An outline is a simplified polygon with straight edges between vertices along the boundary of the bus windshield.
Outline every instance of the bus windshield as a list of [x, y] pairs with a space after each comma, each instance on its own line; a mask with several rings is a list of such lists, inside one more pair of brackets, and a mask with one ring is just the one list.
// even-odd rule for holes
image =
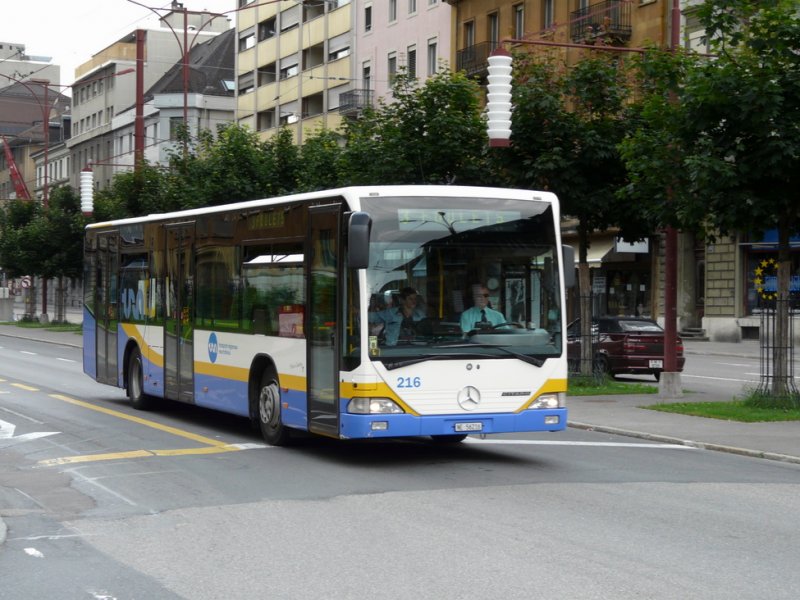
[[550, 203], [543, 201], [525, 201], [505, 198], [363, 197], [362, 208], [371, 215], [370, 263], [366, 273], [366, 292], [368, 296], [368, 355], [374, 360], [380, 360], [388, 367], [408, 364], [416, 359], [515, 356], [533, 364], [561, 354], [561, 304], [556, 224]]

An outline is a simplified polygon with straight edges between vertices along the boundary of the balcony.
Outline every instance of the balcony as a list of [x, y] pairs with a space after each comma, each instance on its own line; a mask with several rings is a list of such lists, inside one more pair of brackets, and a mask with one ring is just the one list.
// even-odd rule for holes
[[344, 116], [357, 117], [360, 115], [364, 108], [373, 106], [373, 91], [368, 89], [357, 89], [339, 94], [339, 113]]
[[575, 43], [595, 43], [599, 41], [609, 44], [622, 44], [630, 40], [632, 31], [631, 22], [631, 3], [619, 0], [609, 0], [593, 4], [586, 8], [572, 12], [570, 19], [570, 38]]
[[481, 42], [458, 51], [456, 52], [456, 70], [459, 71], [463, 70], [467, 76], [474, 77], [474, 76], [481, 77], [487, 75], [488, 61], [489, 55], [500, 45], [495, 42]]

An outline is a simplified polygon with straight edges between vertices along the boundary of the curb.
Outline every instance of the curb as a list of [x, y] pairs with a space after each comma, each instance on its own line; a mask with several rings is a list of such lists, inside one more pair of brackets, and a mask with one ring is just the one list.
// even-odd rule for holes
[[0, 331], [0, 336], [22, 339], [26, 339], [39, 342], [59, 345], [77, 348], [82, 348], [82, 339], [77, 335], [79, 341], [75, 343], [53, 339], [45, 339], [44, 337], [27, 335], [12, 333], [4, 331]]
[[729, 453], [753, 458], [757, 458], [795, 464], [800, 464], [800, 457], [771, 452], [759, 451], [725, 445], [700, 442], [667, 436], [622, 429], [613, 427], [601, 426], [572, 421], [568, 421], [567, 425], [572, 428], [637, 438], [660, 443], [666, 443], [702, 449]]

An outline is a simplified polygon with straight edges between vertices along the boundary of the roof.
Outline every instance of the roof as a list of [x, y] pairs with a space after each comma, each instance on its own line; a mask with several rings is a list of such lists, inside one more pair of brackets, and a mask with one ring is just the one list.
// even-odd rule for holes
[[[226, 96], [234, 96], [234, 88], [224, 82], [234, 80], [236, 29], [229, 29], [206, 42], [197, 45], [190, 49], [189, 64], [189, 79], [188, 92], [207, 95]], [[145, 93], [145, 102], [151, 99], [158, 94], [183, 93], [183, 61], [178, 61]]]
[[[0, 89], [0, 134], [8, 136], [24, 135], [24, 137], [42, 138], [43, 107], [45, 107], [45, 86], [40, 82], [28, 80], [23, 83], [16, 83]], [[48, 86], [46, 104], [49, 109], [49, 118], [52, 122], [69, 110], [71, 99], [67, 96]]]

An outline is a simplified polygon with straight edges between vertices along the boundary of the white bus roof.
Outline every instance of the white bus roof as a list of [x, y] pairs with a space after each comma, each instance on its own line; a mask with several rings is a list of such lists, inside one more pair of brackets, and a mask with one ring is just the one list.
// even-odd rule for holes
[[429, 196], [479, 198], [484, 197], [501, 197], [520, 200], [533, 200], [556, 203], [556, 196], [550, 192], [505, 188], [466, 186], [428, 185], [403, 185], [377, 186], [355, 186], [253, 200], [164, 213], [157, 213], [144, 216], [113, 220], [86, 225], [87, 230], [115, 226], [120, 226], [208, 215], [235, 210], [247, 210], [288, 203], [315, 200], [333, 197], [343, 197], [352, 210], [361, 210], [361, 197], [398, 197]]

